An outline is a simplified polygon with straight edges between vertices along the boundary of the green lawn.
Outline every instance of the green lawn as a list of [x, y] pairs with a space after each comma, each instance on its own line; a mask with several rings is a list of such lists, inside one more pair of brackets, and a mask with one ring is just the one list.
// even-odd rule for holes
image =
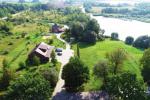
[[[131, 46], [129, 46], [120, 41], [116, 41], [104, 40], [106, 41], [98, 42], [94, 45], [88, 45], [83, 43], [79, 43], [80, 50], [80, 54], [81, 58], [88, 66], [90, 70], [90, 76], [91, 76], [89, 81], [86, 85], [85, 83], [85, 90], [95, 90], [99, 89], [102, 84], [101, 80], [98, 79], [94, 77], [92, 73], [93, 67], [99, 60], [104, 59], [105, 59], [105, 56], [107, 52], [110, 52], [114, 50], [114, 49], [121, 48], [125, 49], [128, 52], [129, 56], [128, 54], [128, 58], [125, 62], [124, 65], [123, 70], [126, 70], [131, 71], [137, 74], [138, 78], [141, 78], [140, 69], [139, 60], [141, 57], [143, 53], [144, 52]], [[73, 48], [75, 51], [76, 53], [76, 46], [74, 43]]]

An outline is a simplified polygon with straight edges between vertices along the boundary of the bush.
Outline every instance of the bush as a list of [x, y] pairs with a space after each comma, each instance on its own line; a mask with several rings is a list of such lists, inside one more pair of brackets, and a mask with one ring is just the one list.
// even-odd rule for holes
[[58, 73], [56, 69], [54, 68], [47, 68], [45, 69], [40, 71], [40, 72], [45, 79], [45, 80], [49, 81], [49, 84], [52, 85], [50, 86], [54, 88], [56, 86], [58, 79]]
[[23, 69], [26, 68], [26, 64], [24, 62], [20, 62], [19, 64], [19, 68], [16, 70], [19, 71]]
[[65, 87], [67, 91], [75, 91], [79, 90], [79, 89], [82, 85], [83, 83], [87, 82], [87, 81], [89, 78], [89, 70], [88, 68], [79, 58], [75, 57], [76, 58], [71, 58], [68, 64], [65, 65], [62, 72], [62, 79], [66, 80], [65, 81]]
[[3, 50], [3, 53], [1, 54], [6, 55], [9, 53], [6, 49], [4, 52]]
[[53, 39], [49, 39], [48, 44], [51, 44], [49, 45], [53, 44]]
[[119, 40], [119, 36], [118, 33], [112, 33], [111, 35], [111, 39], [114, 40]]
[[12, 81], [11, 82], [10, 86], [8, 87], [8, 91], [6, 95], [5, 94], [6, 100], [48, 100], [50, 98], [51, 92], [49, 83], [41, 76], [40, 75], [36, 75], [27, 73], [27, 74], [24, 75]]
[[134, 40], [134, 38], [130, 36], [128, 36], [125, 41], [126, 44], [131, 45], [133, 44]]
[[8, 45], [13, 45], [13, 43], [11, 42], [9, 42]]

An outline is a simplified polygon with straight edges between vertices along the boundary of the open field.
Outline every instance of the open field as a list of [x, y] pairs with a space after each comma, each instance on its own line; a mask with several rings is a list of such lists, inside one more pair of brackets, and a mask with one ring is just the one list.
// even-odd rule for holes
[[[88, 66], [90, 70], [90, 76], [91, 76], [89, 81], [86, 85], [85, 83], [85, 91], [92, 90], [97, 90], [101, 87], [102, 83], [101, 80], [98, 79], [94, 77], [93, 72], [93, 67], [99, 60], [104, 59], [105, 59], [105, 56], [107, 52], [110, 52], [118, 48], [123, 48], [128, 54], [128, 58], [124, 63], [123, 70], [129, 71], [133, 72], [137, 74], [138, 78], [141, 78], [140, 69], [139, 61], [143, 53], [144, 52], [131, 46], [129, 46], [125, 44], [121, 41], [117, 41], [105, 40], [106, 41], [98, 42], [94, 45], [88, 45], [83, 43], [79, 43], [80, 51], [80, 56], [84, 63], [85, 62], [87, 66], [88, 64]], [[74, 43], [73, 48], [75, 51], [76, 53], [76, 46]]]

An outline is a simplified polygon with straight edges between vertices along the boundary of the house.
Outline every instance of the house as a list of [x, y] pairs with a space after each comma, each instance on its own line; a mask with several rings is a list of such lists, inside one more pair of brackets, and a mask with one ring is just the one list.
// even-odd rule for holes
[[50, 46], [47, 44], [43, 42], [42, 42], [36, 46], [29, 55], [29, 58], [31, 58], [35, 56], [39, 57], [41, 62], [41, 63], [45, 63], [49, 61], [51, 57], [52, 50], [54, 49], [54, 46]]
[[59, 26], [60, 25], [55, 24], [52, 26], [52, 32], [55, 33], [60, 33], [65, 31]]

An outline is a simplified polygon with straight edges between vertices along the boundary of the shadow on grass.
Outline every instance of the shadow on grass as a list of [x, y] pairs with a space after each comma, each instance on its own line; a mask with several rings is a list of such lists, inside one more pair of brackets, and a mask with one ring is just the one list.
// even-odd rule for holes
[[[79, 46], [79, 48], [86, 48], [92, 46], [93, 46], [97, 43], [88, 43], [82, 42], [78, 42]], [[72, 43], [73, 45], [78, 43], [76, 42]]]

